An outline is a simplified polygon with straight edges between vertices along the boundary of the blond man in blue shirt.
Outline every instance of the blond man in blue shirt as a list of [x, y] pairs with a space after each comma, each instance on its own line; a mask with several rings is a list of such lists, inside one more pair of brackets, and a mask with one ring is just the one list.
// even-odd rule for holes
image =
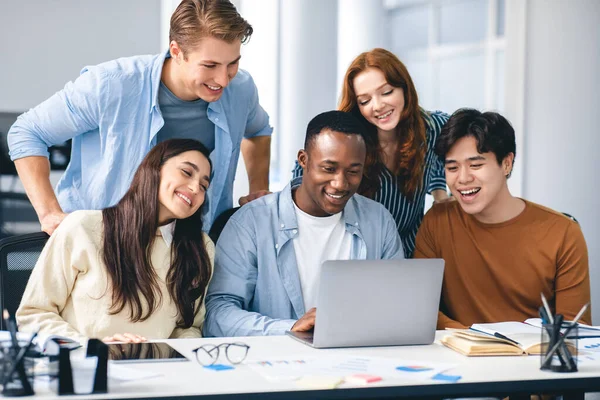
[[[268, 115], [259, 104], [256, 86], [248, 72], [238, 69], [241, 46], [254, 31], [228, 0], [182, 0], [171, 18], [169, 52], [157, 55], [123, 58], [84, 68], [79, 77], [47, 100], [19, 117], [8, 133], [10, 154], [44, 231], [51, 234], [68, 212], [83, 209], [101, 209], [114, 205], [125, 193], [136, 169], [150, 149], [157, 143], [172, 138], [192, 138], [200, 141], [209, 149], [214, 167], [213, 183], [207, 195], [208, 204], [204, 216], [204, 227], [208, 230], [216, 216], [233, 205], [232, 190], [240, 149], [244, 156], [250, 184], [250, 194], [239, 199], [241, 204], [267, 193], [271, 132]], [[54, 192], [49, 180], [48, 146], [73, 138], [71, 160]]]

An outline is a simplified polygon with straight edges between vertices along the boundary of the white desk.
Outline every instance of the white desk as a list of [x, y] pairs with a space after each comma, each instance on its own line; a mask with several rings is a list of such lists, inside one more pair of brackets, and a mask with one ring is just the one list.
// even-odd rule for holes
[[[580, 364], [579, 372], [564, 374], [541, 371], [539, 367], [539, 356], [467, 358], [441, 345], [337, 349], [313, 349], [285, 336], [276, 337], [222, 338], [176, 340], [165, 341], [194, 361], [178, 362], [127, 364], [132, 367], [162, 373], [160, 377], [109, 386], [109, 393], [92, 396], [74, 396], [74, 398], [101, 398], [112, 399], [135, 398], [166, 398], [271, 399], [310, 399], [405, 398], [428, 397], [433, 398], [465, 396], [514, 395], [529, 393], [554, 392], [567, 393], [600, 391], [600, 361]], [[288, 356], [303, 356], [308, 357], [320, 354], [357, 355], [437, 362], [454, 363], [460, 365], [445, 373], [453, 375], [461, 375], [462, 379], [457, 383], [418, 382], [399, 379], [387, 380], [365, 386], [353, 386], [345, 383], [333, 390], [308, 390], [299, 388], [294, 381], [270, 382], [249, 367], [242, 364], [233, 370], [217, 372], [204, 369], [194, 360], [191, 349], [207, 343], [217, 344], [232, 341], [241, 341], [251, 346], [247, 358], [260, 359], [282, 359]], [[51, 399], [65, 399], [73, 396], [57, 396], [47, 388], [46, 384], [36, 384], [36, 397]], [[438, 339], [445, 333], [437, 332]], [[225, 358], [218, 360], [225, 362]]]

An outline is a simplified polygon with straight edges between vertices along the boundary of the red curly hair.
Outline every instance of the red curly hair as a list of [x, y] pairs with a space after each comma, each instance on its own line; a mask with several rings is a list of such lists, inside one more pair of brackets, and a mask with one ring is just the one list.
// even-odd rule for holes
[[419, 107], [418, 98], [414, 84], [405, 66], [393, 53], [381, 48], [375, 48], [356, 57], [346, 72], [338, 109], [353, 114], [362, 121], [367, 128], [368, 136], [367, 145], [368, 149], [364, 177], [358, 192], [371, 198], [379, 188], [379, 175], [384, 166], [376, 128], [366, 120], [359, 110], [353, 83], [356, 76], [369, 68], [377, 68], [382, 72], [390, 85], [403, 90], [405, 104], [400, 117], [400, 121], [396, 129], [396, 135], [400, 144], [398, 152], [399, 160], [393, 171], [398, 180], [398, 184], [404, 196], [412, 200], [418, 188], [422, 185], [425, 162], [425, 155], [427, 150], [425, 118], [424, 111]]

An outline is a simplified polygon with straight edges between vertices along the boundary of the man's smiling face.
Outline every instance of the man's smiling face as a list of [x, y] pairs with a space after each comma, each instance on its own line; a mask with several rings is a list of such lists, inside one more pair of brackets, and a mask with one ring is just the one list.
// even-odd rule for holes
[[318, 134], [306, 149], [300, 151], [298, 158], [299, 164], [304, 170], [302, 184], [298, 190], [302, 192], [301, 196], [296, 198], [297, 206], [307, 213], [316, 216], [327, 216], [341, 212], [350, 198], [356, 193], [361, 182], [366, 154], [366, 147], [362, 136], [355, 134], [346, 134], [330, 130], [326, 130]]

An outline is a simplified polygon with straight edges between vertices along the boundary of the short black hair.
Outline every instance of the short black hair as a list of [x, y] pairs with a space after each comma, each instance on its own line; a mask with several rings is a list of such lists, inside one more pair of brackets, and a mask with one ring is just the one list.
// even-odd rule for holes
[[470, 136], [474, 137], [477, 143], [477, 150], [479, 153], [494, 152], [499, 166], [506, 156], [512, 152], [516, 158], [516, 143], [514, 130], [509, 121], [497, 112], [482, 112], [478, 110], [467, 108], [462, 108], [453, 113], [442, 129], [435, 148], [436, 154], [444, 161], [447, 154], [455, 143], [460, 139], [464, 137]]
[[314, 117], [308, 124], [306, 134], [304, 145], [304, 149], [307, 150], [311, 144], [320, 133], [325, 130], [330, 130], [350, 135], [352, 134], [361, 136], [366, 144], [366, 134], [364, 125], [354, 116], [348, 112], [334, 110], [321, 113]]

